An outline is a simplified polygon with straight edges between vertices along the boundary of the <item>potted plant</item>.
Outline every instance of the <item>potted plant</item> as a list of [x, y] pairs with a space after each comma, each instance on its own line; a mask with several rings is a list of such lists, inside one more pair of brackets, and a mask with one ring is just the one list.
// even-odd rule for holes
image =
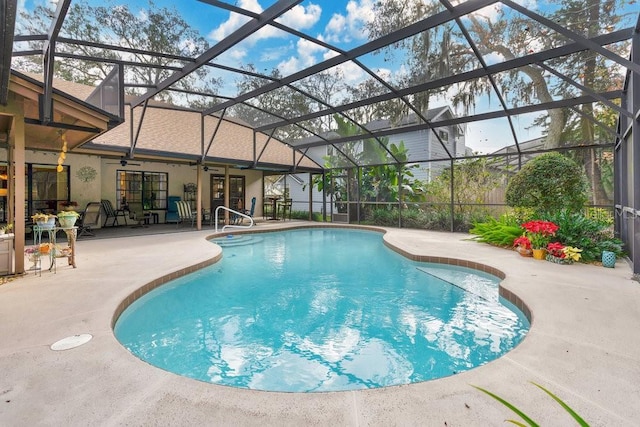
[[34, 270], [37, 269], [38, 262], [40, 257], [39, 246], [35, 245], [33, 246], [29, 246], [25, 247], [24, 251], [30, 262], [34, 263], [33, 264], [30, 268], [30, 270]]
[[0, 226], [0, 235], [6, 234], [7, 233], [12, 230], [13, 226], [13, 224], [11, 223], [10, 223]]
[[31, 216], [32, 220], [42, 229], [51, 229], [55, 227], [56, 215], [53, 214], [37, 213]]
[[513, 244], [517, 252], [522, 256], [527, 257], [531, 257], [532, 255], [531, 242], [527, 236], [523, 235], [515, 239]]
[[581, 256], [582, 249], [575, 247], [570, 246], [566, 246], [563, 248], [563, 252], [565, 256], [565, 259], [570, 259], [574, 262], [576, 262], [580, 260], [582, 255]]
[[530, 239], [534, 259], [544, 260], [546, 255], [546, 249], [551, 239], [555, 234], [559, 227], [554, 223], [550, 221], [538, 220], [532, 220], [521, 225], [525, 230], [525, 235]]
[[70, 228], [74, 227], [75, 223], [79, 216], [79, 213], [74, 210], [66, 210], [58, 213], [57, 217], [61, 227], [64, 228]]
[[[546, 260], [554, 263], [563, 264], [569, 264], [574, 263], [576, 256], [578, 260], [580, 258], [580, 254], [574, 250], [578, 248], [571, 248], [575, 251], [569, 252], [565, 252], [565, 247], [562, 243], [556, 242], [552, 242], [547, 245], [547, 251]], [[570, 254], [570, 256], [566, 255]]]

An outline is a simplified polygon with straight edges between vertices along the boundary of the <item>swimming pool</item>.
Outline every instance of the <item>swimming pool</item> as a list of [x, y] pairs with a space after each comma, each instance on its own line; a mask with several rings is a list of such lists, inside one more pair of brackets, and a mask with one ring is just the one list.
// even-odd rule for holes
[[136, 356], [162, 369], [203, 381], [252, 389], [301, 392], [348, 390], [412, 383], [452, 375], [486, 363], [504, 354], [518, 344], [527, 333], [529, 325], [523, 315], [498, 297], [498, 278], [475, 270], [410, 261], [384, 246], [380, 233], [356, 230], [311, 228], [279, 232], [235, 236], [221, 240], [223, 259], [216, 264], [171, 282], [141, 297], [123, 312], [114, 328], [117, 339]]

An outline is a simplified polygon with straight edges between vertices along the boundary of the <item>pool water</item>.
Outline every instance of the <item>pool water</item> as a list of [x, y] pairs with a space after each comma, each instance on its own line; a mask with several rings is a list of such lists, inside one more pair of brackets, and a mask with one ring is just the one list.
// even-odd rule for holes
[[501, 356], [519, 343], [527, 333], [529, 324], [520, 312], [498, 296], [498, 278], [475, 270], [410, 261], [384, 246], [380, 233], [355, 230], [311, 228], [262, 234], [221, 240], [223, 259], [214, 265], [166, 284], [135, 301], [118, 319], [115, 329], [116, 338], [136, 356], [159, 368], [203, 381], [250, 389], [295, 392], [333, 391], [372, 388], [417, 382], [448, 376], [482, 365]]

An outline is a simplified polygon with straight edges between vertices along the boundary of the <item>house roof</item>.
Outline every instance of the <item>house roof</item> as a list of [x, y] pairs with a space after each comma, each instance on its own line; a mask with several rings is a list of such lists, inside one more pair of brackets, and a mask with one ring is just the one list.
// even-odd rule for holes
[[[29, 149], [52, 150], [59, 151], [62, 146], [62, 138], [66, 139], [68, 151], [74, 150], [89, 140], [114, 127], [120, 122], [119, 118], [55, 87], [52, 92], [52, 109], [51, 120], [47, 121], [43, 120], [41, 114], [41, 100], [44, 93], [44, 86], [42, 82], [27, 75], [12, 70], [9, 81], [8, 90], [21, 105], [25, 124], [25, 147]], [[0, 131], [8, 132], [11, 126], [10, 120], [5, 119], [9, 116], [4, 116]]]
[[[206, 99], [205, 107], [193, 104], [205, 116], [224, 115], [225, 124], [231, 116], [250, 124], [256, 132], [280, 135], [281, 140], [303, 154], [309, 147], [337, 145], [357, 139], [331, 134], [336, 114], [364, 127], [362, 109], [387, 118], [389, 110], [410, 112], [420, 117], [417, 123], [372, 130], [370, 135], [379, 141], [390, 134], [481, 122], [478, 127], [493, 133], [486, 139], [465, 131], [467, 145], [485, 153], [494, 150], [491, 140], [511, 139], [516, 146], [529, 137], [528, 127], [536, 116], [561, 117], [557, 112], [570, 111], [609, 133], [613, 142], [623, 136], [594, 117], [597, 111], [613, 112], [628, 118], [638, 117], [638, 106], [621, 105], [625, 72], [640, 73], [640, 62], [630, 56], [630, 43], [640, 26], [636, 7], [606, 8], [604, 0], [598, 3], [605, 11], [599, 19], [580, 13], [567, 23], [559, 15], [570, 3], [561, 1], [556, 8], [532, 9], [511, 0], [466, 0], [454, 3], [436, 2], [413, 14], [379, 10], [386, 2], [375, 2], [353, 21], [355, 28], [343, 28], [330, 36], [314, 29], [300, 27], [300, 14], [321, 25], [320, 6], [299, 0], [279, 0], [251, 8], [248, 4], [219, 1], [188, 2], [190, 25], [206, 21], [206, 29], [217, 28], [216, 35], [202, 33], [202, 40], [213, 40], [200, 49], [161, 51], [169, 48], [133, 45], [107, 31], [94, 31], [90, 41], [70, 30], [73, 25], [94, 24], [91, 14], [79, 15], [69, 0], [59, 2], [56, 10], [42, 19], [49, 30], [26, 25], [16, 27], [33, 33], [15, 35], [12, 46], [14, 58], [50, 55], [59, 65], [95, 64], [122, 69], [122, 85], [139, 94], [130, 104], [138, 111], [149, 102], [185, 88]], [[444, 100], [458, 106], [456, 117], [432, 121], [422, 113], [426, 105]], [[591, 56], [609, 71], [610, 79], [584, 78], [576, 64]], [[220, 160], [236, 150], [228, 134], [207, 156]], [[252, 162], [277, 161], [286, 152], [252, 155]], [[220, 88], [203, 90], [201, 75], [224, 82]], [[177, 150], [176, 137], [159, 139], [164, 150]], [[318, 83], [328, 76], [339, 76], [340, 89]], [[23, 3], [18, 17], [25, 20], [34, 12], [30, 2]], [[351, 11], [354, 2], [330, 2], [332, 7]], [[157, 82], [131, 78], [136, 72], [156, 76]], [[190, 145], [181, 154], [188, 157], [199, 151]], [[592, 105], [593, 114], [579, 111], [582, 105]], [[135, 151], [147, 143], [141, 139], [135, 139]], [[153, 135], [156, 130], [142, 130], [140, 137]], [[331, 20], [324, 30], [330, 31], [338, 21]], [[259, 144], [251, 150], [260, 154]], [[296, 54], [284, 60], [295, 48]], [[121, 144], [120, 138], [108, 144]], [[243, 148], [237, 150], [246, 159]], [[537, 125], [538, 134], [545, 128]]]
[[[204, 136], [206, 152], [203, 159], [203, 150], [201, 142], [201, 114], [192, 110], [162, 102], [151, 100], [143, 116], [140, 108], [134, 110], [134, 130], [138, 126], [142, 117], [143, 124], [136, 139], [132, 157], [130, 155], [132, 146], [130, 120], [131, 108], [124, 108], [123, 124], [86, 141], [82, 146], [78, 145], [74, 146], [77, 152], [92, 153], [138, 158], [229, 164], [259, 169], [292, 170], [304, 171], [321, 169], [318, 164], [274, 138], [270, 138], [264, 133], [254, 132], [252, 128], [237, 119], [220, 119], [218, 115], [204, 116]], [[53, 79], [53, 86], [59, 94], [66, 94], [82, 103], [81, 99], [88, 99], [96, 88], [91, 86], [59, 79]], [[42, 76], [30, 73], [27, 79], [33, 82], [42, 82]], [[213, 135], [213, 140], [209, 149], [206, 148]]]

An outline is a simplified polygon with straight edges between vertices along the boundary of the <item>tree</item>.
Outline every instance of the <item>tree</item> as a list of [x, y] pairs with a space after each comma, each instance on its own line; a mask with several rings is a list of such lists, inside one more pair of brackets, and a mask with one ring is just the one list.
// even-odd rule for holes
[[[325, 158], [325, 180], [320, 175], [315, 178], [313, 185], [320, 191], [324, 191], [333, 196], [335, 202], [393, 202], [416, 201], [424, 200], [423, 182], [414, 178], [411, 170], [419, 166], [408, 164], [408, 151], [402, 140], [397, 144], [389, 143], [388, 138], [383, 138], [379, 141], [366, 137], [361, 128], [338, 115], [334, 115], [334, 120], [337, 125], [336, 133], [344, 137], [348, 136], [363, 135], [363, 141], [342, 143], [338, 149], [332, 150]], [[355, 209], [350, 219], [357, 219]]]
[[[128, 5], [110, 6], [91, 6], [85, 1], [73, 2], [68, 11], [62, 31], [64, 37], [80, 40], [93, 41], [144, 51], [194, 58], [209, 48], [208, 42], [180, 16], [175, 9], [157, 8], [153, 2], [149, 1], [148, 8], [139, 13], [131, 10]], [[136, 51], [124, 52], [79, 44], [65, 43], [57, 43], [56, 52], [106, 59], [104, 60], [86, 60], [67, 56], [63, 61], [55, 61], [54, 68], [55, 75], [65, 80], [94, 85], [106, 77], [112, 67], [112, 62], [118, 60], [138, 62], [146, 66], [125, 66], [125, 82], [146, 85], [155, 85], [173, 74], [173, 70], [162, 68], [168, 66], [179, 67], [186, 64], [167, 57], [142, 54]], [[55, 13], [55, 4], [50, 2], [46, 5], [36, 6], [30, 15], [25, 13], [22, 17], [26, 24], [27, 31], [32, 34], [46, 34], [49, 25]], [[175, 86], [187, 90], [196, 89], [210, 93], [215, 93], [221, 84], [218, 80], [209, 76], [205, 66], [181, 80]], [[178, 104], [188, 102], [189, 96], [164, 91], [155, 98]], [[31, 71], [42, 72], [42, 64], [34, 58], [25, 65]], [[137, 89], [129, 88], [128, 93], [135, 94]]]
[[455, 217], [462, 219], [468, 219], [476, 214], [479, 206], [486, 202], [486, 195], [501, 184], [503, 178], [492, 165], [493, 160], [485, 158], [461, 160], [454, 164], [453, 175], [453, 196], [451, 192], [451, 168], [445, 168], [433, 181], [428, 184], [426, 189], [429, 200], [440, 205], [433, 208], [448, 210], [448, 202], [454, 203]]
[[[483, 10], [467, 15], [464, 23], [482, 56], [493, 54], [508, 60], [567, 43], [565, 36], [505, 6], [492, 6], [489, 13]], [[480, 65], [468, 41], [456, 25], [447, 23], [385, 49], [385, 54], [406, 54], [410, 81], [423, 82], [467, 71]], [[528, 65], [515, 70], [494, 75], [495, 82], [509, 105], [525, 105], [533, 102], [544, 103], [557, 99], [583, 95], [582, 91], [567, 81], [555, 78], [539, 65]], [[556, 1], [547, 18], [584, 37], [590, 38], [604, 31], [611, 31], [625, 19], [620, 13], [624, 0], [580, 0]], [[593, 122], [587, 118], [593, 114], [593, 104], [586, 104], [578, 109], [550, 109], [537, 122], [545, 126], [545, 148], [552, 149], [572, 142], [578, 145], [590, 145], [595, 143]], [[612, 85], [611, 68], [606, 59], [590, 50], [548, 61], [547, 65], [574, 81], [596, 92], [607, 89], [606, 85]], [[439, 3], [420, 0], [379, 0], [376, 4], [376, 19], [369, 24], [368, 30], [372, 37], [377, 37], [441, 11]], [[489, 79], [481, 78], [460, 83], [458, 90], [451, 98], [454, 105], [469, 110], [480, 96], [493, 94]], [[593, 150], [584, 150], [583, 154], [585, 169], [593, 189], [594, 203], [605, 203], [607, 199], [601, 185], [600, 170]], [[578, 140], [571, 141], [564, 139], [565, 125], [575, 120], [580, 123], [581, 134]], [[606, 47], [624, 57], [628, 51], [628, 44], [622, 43]], [[620, 87], [620, 80], [613, 78], [615, 87]], [[417, 105], [423, 105], [428, 102], [422, 101]]]
[[565, 209], [576, 212], [582, 210], [587, 200], [586, 194], [587, 188], [582, 169], [572, 160], [556, 152], [541, 155], [527, 163], [509, 182], [506, 193], [506, 201], [509, 206], [531, 208], [539, 214], [558, 211]]
[[[333, 72], [327, 71], [315, 74], [291, 85], [267, 92], [251, 100], [251, 104], [239, 104], [234, 106], [233, 111], [235, 116], [244, 120], [251, 125], [256, 126], [298, 116], [328, 108], [333, 103], [336, 96], [344, 90], [343, 76], [339, 70]], [[300, 126], [292, 125], [277, 128], [274, 136], [284, 141], [299, 139], [309, 136], [310, 132], [318, 134], [328, 132], [333, 124], [330, 116], [301, 122]], [[236, 82], [239, 93], [246, 93], [258, 89], [267, 83], [265, 79], [257, 76], [255, 65], [251, 64], [243, 69], [247, 72]], [[282, 73], [277, 69], [273, 69], [270, 73], [269, 77], [274, 80], [282, 79]]]

